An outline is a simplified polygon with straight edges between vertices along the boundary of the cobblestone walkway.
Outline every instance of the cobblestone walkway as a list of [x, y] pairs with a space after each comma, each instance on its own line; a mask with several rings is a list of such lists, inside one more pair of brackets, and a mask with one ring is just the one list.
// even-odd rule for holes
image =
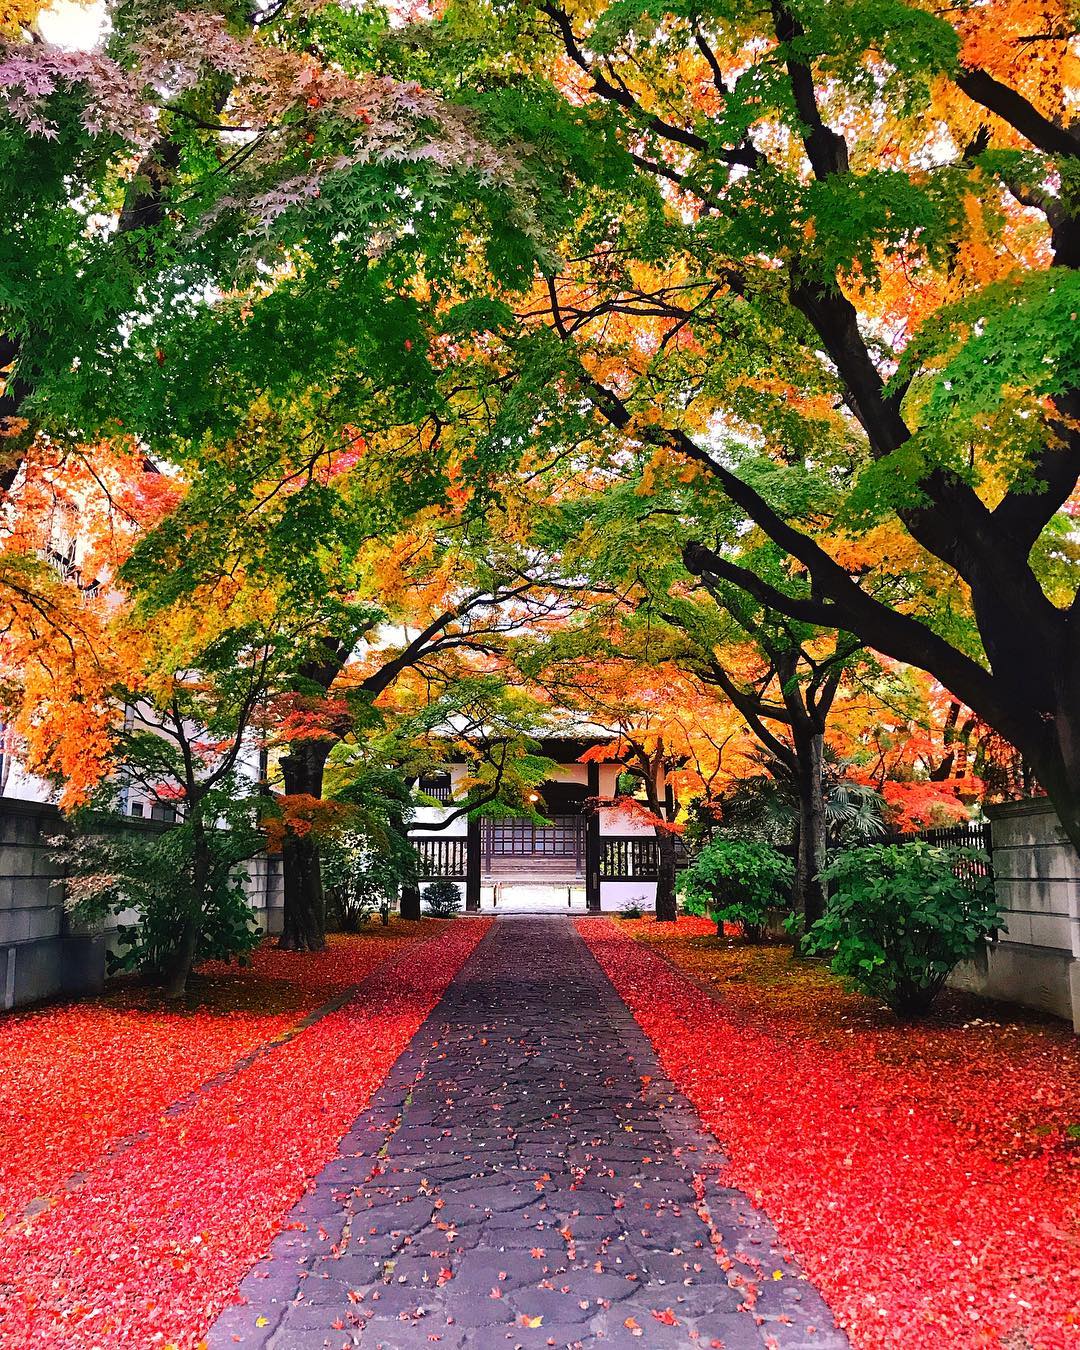
[[454, 1347], [710, 1347], [714, 1350], [839, 1350], [847, 1345], [818, 1293], [785, 1257], [768, 1222], [741, 1195], [717, 1182], [723, 1159], [714, 1141], [703, 1135], [688, 1102], [663, 1078], [648, 1042], [567, 919], [517, 916], [496, 922], [303, 1201], [263, 1262], [243, 1282], [246, 1304], [229, 1309], [210, 1332], [209, 1350], [240, 1346], [284, 1350], [362, 1346], [366, 1350], [450, 1350]]

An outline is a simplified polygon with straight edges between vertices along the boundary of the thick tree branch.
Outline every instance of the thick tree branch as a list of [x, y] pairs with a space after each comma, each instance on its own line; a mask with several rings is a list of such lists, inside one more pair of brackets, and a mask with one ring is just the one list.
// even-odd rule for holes
[[980, 68], [966, 68], [959, 71], [956, 77], [957, 86], [970, 98], [1005, 121], [1034, 146], [1049, 155], [1056, 157], [1080, 157], [1080, 139], [1070, 131], [1059, 126], [1040, 112], [1021, 94]]
[[699, 671], [700, 678], [705, 682], [719, 687], [736, 709], [756, 738], [771, 755], [793, 772], [797, 769], [797, 757], [793, 748], [777, 737], [765, 724], [761, 716], [766, 715], [775, 720], [789, 721], [790, 718], [778, 719], [773, 711], [763, 715], [758, 701], [753, 695], [739, 687], [719, 661], [714, 659], [709, 662], [707, 670]]
[[552, 3], [541, 3], [540, 8], [555, 24], [568, 56], [591, 79], [594, 92], [635, 116], [646, 129], [666, 140], [700, 153], [718, 154], [729, 165], [740, 164], [751, 168], [756, 167], [759, 161], [758, 153], [748, 141], [730, 149], [717, 152], [707, 139], [693, 131], [668, 121], [646, 110], [623, 85], [613, 83], [589, 61], [575, 35], [570, 18], [564, 10]]
[[1000, 537], [1008, 543], [1025, 560], [1044, 528], [1070, 497], [1075, 489], [1080, 472], [1080, 433], [1072, 429], [1080, 413], [1080, 395], [1074, 394], [1057, 399], [1058, 408], [1070, 419], [1070, 426], [1059, 426], [1065, 444], [1045, 447], [1029, 471], [1034, 481], [1029, 491], [1013, 486], [990, 515]]
[[820, 111], [816, 95], [812, 68], [793, 55], [792, 44], [806, 32], [782, 0], [771, 0], [774, 31], [778, 41], [785, 50], [785, 60], [796, 108], [806, 129], [803, 138], [804, 147], [816, 177], [821, 179], [848, 171], [848, 151], [845, 139], [826, 125]]

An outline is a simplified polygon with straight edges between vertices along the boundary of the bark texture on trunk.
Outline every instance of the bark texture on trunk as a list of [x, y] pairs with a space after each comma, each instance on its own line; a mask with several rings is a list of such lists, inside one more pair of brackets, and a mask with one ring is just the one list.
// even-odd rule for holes
[[[1031, 751], [1023, 745], [1017, 746], [1029, 760], [1037, 778], [1054, 806], [1066, 834], [1076, 850], [1080, 854], [1080, 654], [1075, 664], [1075, 680], [1068, 679], [1065, 670], [1058, 676], [1057, 713], [1046, 728], [1045, 747]], [[1080, 606], [1075, 617], [1075, 644], [1080, 650]]]
[[[283, 930], [278, 944], [284, 950], [321, 951], [326, 945], [325, 899], [323, 891], [318, 843], [311, 835], [287, 834], [282, 847], [283, 871]], [[321, 741], [296, 743], [281, 764], [286, 795], [307, 795], [318, 798], [322, 795], [323, 775], [330, 747]]]
[[657, 831], [658, 865], [658, 874], [655, 905], [655, 921], [675, 923], [677, 919], [676, 880], [676, 845], [675, 836], [666, 830]]
[[[170, 1000], [180, 999], [185, 995], [189, 976], [193, 968], [208, 897], [211, 863], [208, 844], [201, 815], [201, 803], [192, 802], [191, 815], [193, 848], [192, 893], [188, 898], [188, 906], [179, 940], [166, 969], [163, 994]], [[189, 790], [189, 802], [194, 798]]]
[[824, 736], [816, 733], [805, 737], [796, 736], [798, 791], [798, 820], [795, 889], [795, 907], [802, 917], [804, 931], [824, 915], [825, 897], [824, 888], [818, 877], [826, 862], [827, 837], [825, 815], [823, 774]]
[[184, 997], [196, 953], [200, 928], [200, 914], [190, 914], [185, 921], [178, 944], [168, 964], [163, 984], [163, 993], [168, 1000], [178, 1000]]
[[421, 896], [418, 884], [407, 884], [402, 887], [400, 902], [400, 914], [403, 919], [412, 920], [419, 920], [421, 916]]
[[316, 842], [309, 836], [287, 835], [282, 848], [283, 870], [283, 927], [278, 946], [285, 950], [302, 951], [318, 951], [325, 948], [325, 900], [322, 884], [319, 852]]

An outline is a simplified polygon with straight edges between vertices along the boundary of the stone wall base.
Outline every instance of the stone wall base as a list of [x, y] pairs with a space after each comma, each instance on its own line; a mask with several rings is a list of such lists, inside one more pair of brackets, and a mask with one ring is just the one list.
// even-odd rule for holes
[[105, 982], [105, 956], [106, 936], [101, 934], [70, 936], [56, 936], [27, 941], [0, 948], [0, 1009], [7, 1010], [49, 998], [86, 996], [102, 992]]
[[1076, 1032], [1080, 1034], [1080, 959], [1075, 958], [1066, 950], [1003, 941], [987, 947], [985, 953], [958, 966], [949, 980], [951, 987], [986, 997], [1014, 1003], [1054, 1015], [1070, 1022]]

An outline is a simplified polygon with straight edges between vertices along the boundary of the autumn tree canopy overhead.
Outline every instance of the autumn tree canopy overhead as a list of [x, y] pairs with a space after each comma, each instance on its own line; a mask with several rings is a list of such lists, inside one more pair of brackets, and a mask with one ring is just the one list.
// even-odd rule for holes
[[[553, 443], [591, 436], [608, 452], [679, 462], [720, 487], [792, 559], [792, 585], [767, 585], [732, 562], [721, 538], [690, 541], [685, 560], [697, 574], [736, 582], [790, 617], [848, 630], [876, 649], [927, 669], [1027, 753], [1074, 837], [1080, 840], [1074, 498], [1080, 452], [1076, 431], [1077, 311], [1073, 27], [1064, 8], [1005, 3], [954, 8], [947, 18], [916, 4], [725, 6], [507, 4], [496, 13], [464, 2], [388, 38], [401, 67], [479, 109], [490, 132], [512, 140], [544, 206], [561, 189], [529, 296], [503, 291], [484, 340], [522, 374], [497, 430], [549, 434]], [[899, 570], [918, 585], [893, 584]]]
[[[309, 626], [333, 659], [279, 678], [281, 697], [377, 697], [431, 647], [432, 699], [505, 653], [509, 628], [575, 626], [571, 595], [601, 586], [667, 624], [670, 597], [713, 617], [680, 655], [718, 665], [735, 708], [754, 682], [745, 649], [787, 634], [804, 676], [784, 681], [773, 645], [759, 690], [772, 709], [832, 651], [820, 696], [863, 650], [931, 674], [926, 698], [1019, 749], [1080, 843], [1080, 624], [1076, 567], [1078, 233], [1071, 20], [1063, 8], [998, 1], [940, 13], [916, 3], [725, 5], [507, 3], [496, 8], [461, 0], [429, 13], [326, 4], [200, 7], [114, 3], [100, 50], [68, 52], [34, 38], [35, 5], [0, 9], [0, 155], [4, 156], [0, 357], [7, 523], [1, 576], [12, 603], [4, 658], [16, 704], [27, 659], [47, 674], [49, 700], [78, 696], [85, 731], [123, 664], [121, 629], [238, 582]], [[41, 557], [42, 503], [75, 480], [98, 514], [110, 585], [129, 597], [119, 614], [95, 606]], [[329, 743], [293, 735], [287, 760], [319, 759], [301, 792], [318, 797]], [[734, 648], [708, 628], [719, 614], [742, 615]], [[363, 643], [384, 624], [405, 626], [376, 656]], [[609, 555], [616, 538], [627, 562], [649, 558], [647, 579]], [[103, 771], [108, 737], [85, 773]], [[41, 744], [52, 765], [69, 750]]]

